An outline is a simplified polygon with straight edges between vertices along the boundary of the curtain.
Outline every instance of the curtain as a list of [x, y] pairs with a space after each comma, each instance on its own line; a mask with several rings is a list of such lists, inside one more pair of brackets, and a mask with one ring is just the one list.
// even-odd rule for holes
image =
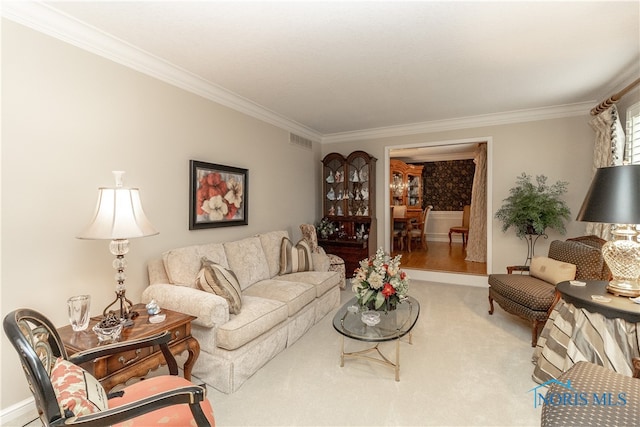
[[[594, 130], [596, 135], [594, 147], [594, 153], [592, 171], [592, 175], [595, 174], [597, 168], [622, 164], [625, 140], [624, 132], [615, 104], [609, 108], [593, 118], [589, 123]], [[606, 240], [610, 240], [610, 225], [599, 223], [588, 223], [586, 229], [586, 233], [598, 236]]]
[[479, 262], [486, 262], [487, 258], [487, 197], [486, 193], [487, 183], [487, 143], [482, 143], [477, 146], [476, 154], [474, 159], [475, 167], [472, 190], [469, 232], [467, 247], [467, 254], [466, 261]]

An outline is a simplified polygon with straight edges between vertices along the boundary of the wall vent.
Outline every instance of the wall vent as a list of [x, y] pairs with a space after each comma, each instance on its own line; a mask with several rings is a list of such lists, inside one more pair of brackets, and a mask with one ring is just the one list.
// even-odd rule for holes
[[312, 140], [303, 137], [292, 133], [290, 133], [290, 143], [299, 146], [308, 150], [312, 150]]

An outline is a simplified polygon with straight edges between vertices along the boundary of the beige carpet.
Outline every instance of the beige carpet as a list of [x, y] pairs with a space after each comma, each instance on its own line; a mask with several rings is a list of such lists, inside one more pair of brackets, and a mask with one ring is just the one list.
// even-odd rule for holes
[[[209, 398], [213, 405], [218, 426], [534, 426], [540, 425], [540, 408], [534, 410], [531, 389], [539, 385], [531, 379], [532, 368], [529, 324], [497, 307], [493, 316], [488, 315], [487, 289], [481, 288], [412, 281], [409, 293], [421, 303], [421, 313], [413, 332], [413, 344], [401, 343], [401, 361], [400, 382], [395, 382], [393, 370], [375, 363], [359, 360], [346, 360], [343, 369], [339, 365], [340, 336], [332, 326], [333, 312], [324, 318], [290, 348], [278, 355], [245, 383], [235, 394], [227, 395], [209, 387]], [[6, 426], [40, 426], [35, 414], [27, 414]], [[385, 343], [382, 350], [393, 359], [395, 348], [394, 343]], [[353, 296], [349, 287], [341, 293], [343, 303]], [[364, 343], [349, 341], [347, 352]]]
[[[538, 385], [530, 379], [533, 367], [531, 363], [530, 328], [526, 322], [506, 313], [497, 306], [493, 316], [488, 315], [487, 289], [413, 281], [409, 293], [421, 302], [420, 318], [413, 331], [413, 345], [402, 342], [400, 382], [395, 382], [392, 369], [370, 362], [351, 359], [341, 369], [339, 365], [340, 336], [332, 326], [333, 311], [316, 325], [293, 346], [277, 356], [245, 383], [235, 394], [226, 395], [210, 388], [209, 393], [218, 426], [395, 426], [511, 426], [540, 424], [540, 409], [533, 409], [533, 396], [530, 390]], [[387, 342], [383, 348], [393, 359], [395, 346]], [[353, 296], [349, 288], [341, 292], [343, 303]], [[349, 341], [347, 351], [363, 343]]]

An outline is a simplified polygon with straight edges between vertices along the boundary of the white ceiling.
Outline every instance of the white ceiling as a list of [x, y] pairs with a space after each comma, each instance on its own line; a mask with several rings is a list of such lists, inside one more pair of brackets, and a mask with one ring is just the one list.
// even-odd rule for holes
[[[151, 1], [113, 2], [84, 1], [80, 2], [45, 2], [51, 9], [63, 12], [109, 35], [164, 62], [207, 85], [259, 115], [278, 117], [305, 135], [321, 140], [335, 136], [463, 118], [578, 105], [583, 115], [593, 105], [640, 75], [640, 1], [605, 1], [577, 2], [343, 1], [252, 2], [196, 1], [165, 2]], [[33, 24], [3, 11], [4, 16], [35, 27], [43, 24]]]

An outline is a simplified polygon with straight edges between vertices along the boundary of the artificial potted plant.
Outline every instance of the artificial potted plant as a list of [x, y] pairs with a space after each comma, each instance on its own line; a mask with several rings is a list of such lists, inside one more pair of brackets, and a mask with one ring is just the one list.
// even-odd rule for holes
[[571, 211], [562, 197], [566, 192], [568, 184], [566, 181], [558, 181], [551, 185], [547, 184], [547, 177], [543, 175], [536, 176], [536, 183], [532, 182], [531, 176], [524, 173], [517, 178], [516, 186], [510, 189], [510, 195], [505, 199], [501, 208], [496, 212], [495, 217], [502, 222], [502, 231], [505, 232], [512, 227], [520, 238], [529, 235], [544, 235], [547, 228], [552, 229], [562, 234], [566, 233], [565, 221], [570, 219]]

